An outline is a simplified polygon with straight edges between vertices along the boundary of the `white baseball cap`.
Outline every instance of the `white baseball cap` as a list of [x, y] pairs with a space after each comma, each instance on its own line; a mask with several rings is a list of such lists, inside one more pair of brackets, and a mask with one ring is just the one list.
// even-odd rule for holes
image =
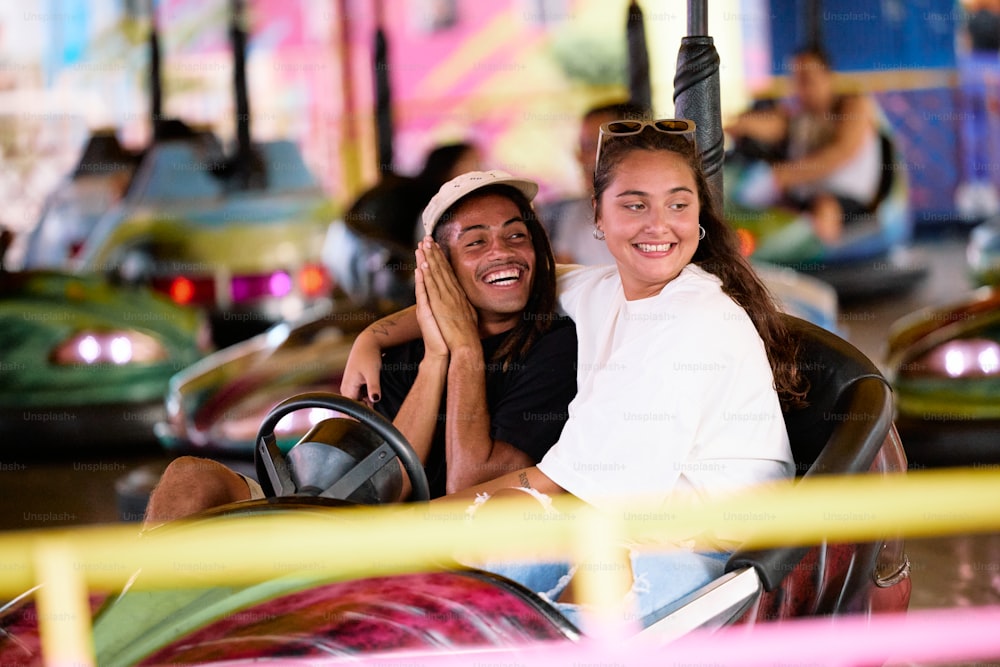
[[428, 203], [422, 214], [422, 221], [426, 235], [431, 235], [443, 214], [458, 201], [474, 191], [487, 186], [501, 184], [512, 186], [526, 196], [529, 201], [533, 200], [538, 191], [538, 184], [532, 181], [517, 178], [502, 170], [491, 170], [489, 171], [473, 171], [465, 173], [445, 183]]

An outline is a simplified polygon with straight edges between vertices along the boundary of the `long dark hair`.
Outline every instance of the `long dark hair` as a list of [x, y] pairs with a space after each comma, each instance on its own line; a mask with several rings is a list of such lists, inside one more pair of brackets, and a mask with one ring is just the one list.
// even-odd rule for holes
[[[483, 187], [458, 200], [441, 215], [441, 220], [448, 220], [459, 206], [471, 200], [495, 194], [508, 198], [516, 205], [530, 235], [535, 257], [535, 268], [529, 298], [521, 317], [495, 352], [490, 362], [500, 364], [505, 371], [510, 364], [522, 361], [531, 348], [551, 327], [555, 318], [556, 286], [555, 261], [548, 237], [527, 197], [513, 186], [497, 184]], [[443, 241], [443, 230], [447, 225], [437, 224], [432, 235], [450, 260], [450, 248]]]
[[807, 387], [805, 378], [799, 373], [796, 361], [798, 342], [785, 325], [771, 295], [740, 251], [738, 236], [715, 209], [707, 181], [694, 143], [683, 135], [663, 133], [650, 126], [637, 134], [605, 137], [594, 175], [594, 200], [599, 202], [602, 195], [611, 182], [618, 166], [625, 157], [634, 151], [669, 151], [681, 157], [690, 168], [696, 180], [699, 204], [699, 222], [706, 232], [691, 261], [721, 279], [723, 291], [746, 311], [763, 341], [774, 378], [774, 386], [785, 409], [803, 405]]

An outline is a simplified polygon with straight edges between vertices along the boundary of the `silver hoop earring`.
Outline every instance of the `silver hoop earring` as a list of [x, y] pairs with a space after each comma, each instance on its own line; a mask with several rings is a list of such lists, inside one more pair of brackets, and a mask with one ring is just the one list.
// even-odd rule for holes
[[699, 237], [698, 235], [699, 240], [703, 240], [704, 239], [706, 235], [706, 231], [704, 227], [703, 226], [699, 225]]
[[592, 232], [593, 237], [598, 241], [602, 241], [606, 238], [604, 233], [599, 227], [595, 226]]

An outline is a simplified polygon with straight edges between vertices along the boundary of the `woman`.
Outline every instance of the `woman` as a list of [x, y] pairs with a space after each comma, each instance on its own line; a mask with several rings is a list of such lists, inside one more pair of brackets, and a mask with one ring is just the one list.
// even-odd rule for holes
[[[594, 222], [615, 260], [615, 266], [564, 267], [559, 283], [559, 307], [576, 321], [579, 341], [578, 392], [559, 440], [537, 466], [514, 472], [456, 495], [472, 498], [516, 486], [538, 495], [569, 493], [600, 509], [620, 510], [622, 501], [640, 496], [664, 506], [714, 497], [742, 488], [792, 476], [794, 470], [780, 403], [797, 404], [805, 394], [794, 361], [795, 346], [766, 290], [740, 254], [734, 232], [716, 215], [693, 141], [694, 124], [686, 121], [617, 121], [602, 125], [594, 181]], [[654, 619], [654, 612], [720, 575], [732, 543], [722, 536], [691, 535], [703, 551], [677, 544], [671, 552], [631, 552], [637, 617], [644, 626]], [[572, 570], [540, 565], [536, 567], [490, 568], [519, 580], [556, 601]], [[371, 337], [363, 336], [352, 356], [342, 388], [347, 395], [358, 395], [361, 383], [376, 381]], [[425, 239], [418, 250], [417, 282], [435, 290], [442, 258], [433, 240]], [[398, 336], [415, 335], [409, 324], [395, 329]]]

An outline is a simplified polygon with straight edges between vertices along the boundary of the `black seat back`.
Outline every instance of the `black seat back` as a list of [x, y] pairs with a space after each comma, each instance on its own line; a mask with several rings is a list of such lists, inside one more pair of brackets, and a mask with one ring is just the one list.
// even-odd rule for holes
[[[800, 339], [797, 363], [810, 382], [806, 406], [786, 413], [785, 420], [798, 477], [806, 478], [816, 475], [865, 473], [870, 470], [878, 453], [893, 431], [893, 406], [890, 386], [878, 369], [862, 352], [835, 334], [798, 318], [785, 316], [789, 327]], [[770, 549], [739, 549], [730, 557], [727, 571], [753, 566], [758, 572], [767, 591], [775, 591], [811, 548], [792, 545]]]
[[785, 422], [798, 475], [857, 473], [867, 471], [891, 427], [893, 414], [890, 386], [880, 371], [862, 352], [839, 336], [807, 321], [786, 315], [786, 323], [800, 341], [797, 358], [800, 372], [804, 373], [809, 383], [806, 406], [785, 413]]

